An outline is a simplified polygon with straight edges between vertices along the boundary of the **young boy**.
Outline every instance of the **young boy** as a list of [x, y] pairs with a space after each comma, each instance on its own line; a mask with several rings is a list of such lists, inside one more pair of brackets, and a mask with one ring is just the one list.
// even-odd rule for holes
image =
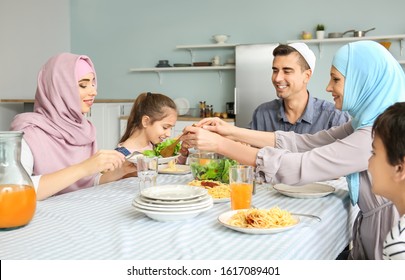
[[369, 171], [372, 177], [372, 190], [375, 194], [383, 196], [392, 201], [400, 215], [400, 220], [393, 227], [385, 240], [383, 250], [383, 259], [405, 259], [405, 102], [396, 103], [385, 110], [376, 120], [373, 125], [372, 132], [373, 137], [372, 150], [372, 155], [369, 160]]

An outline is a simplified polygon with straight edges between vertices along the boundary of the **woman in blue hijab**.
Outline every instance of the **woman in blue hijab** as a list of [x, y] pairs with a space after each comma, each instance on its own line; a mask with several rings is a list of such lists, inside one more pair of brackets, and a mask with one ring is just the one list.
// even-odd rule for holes
[[[313, 182], [329, 180], [347, 175], [351, 203], [360, 209], [353, 228], [353, 248], [349, 254], [349, 259], [382, 259], [382, 249], [384, 239], [399, 215], [392, 203], [386, 199], [372, 193], [370, 178], [367, 170], [372, 148], [371, 128], [376, 117], [392, 104], [405, 101], [405, 75], [403, 69], [395, 59], [383, 46], [373, 41], [364, 40], [347, 44], [338, 50], [333, 59], [327, 91], [332, 94], [336, 108], [350, 113], [352, 120], [345, 124], [311, 135], [280, 131], [268, 132], [249, 130], [230, 125], [217, 118], [209, 118], [200, 121], [197, 127], [187, 127], [184, 132], [192, 132], [181, 138], [185, 143], [198, 149], [216, 152], [245, 164], [256, 166], [256, 176], [258, 180], [273, 184], [282, 183], [292, 185], [302, 185]], [[238, 143], [243, 142], [250, 145]]]

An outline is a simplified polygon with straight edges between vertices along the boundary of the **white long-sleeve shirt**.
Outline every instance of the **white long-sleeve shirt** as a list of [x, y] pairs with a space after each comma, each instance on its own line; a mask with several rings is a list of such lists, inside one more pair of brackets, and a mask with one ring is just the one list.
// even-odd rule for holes
[[[30, 176], [36, 191], [37, 192], [39, 186], [39, 182], [42, 175], [43, 174], [37, 175], [33, 175], [34, 161], [33, 155], [31, 150], [29, 146], [26, 141], [22, 138], [21, 147], [21, 162], [24, 168]], [[94, 185], [98, 185], [101, 177], [101, 174], [98, 175], [94, 181]]]

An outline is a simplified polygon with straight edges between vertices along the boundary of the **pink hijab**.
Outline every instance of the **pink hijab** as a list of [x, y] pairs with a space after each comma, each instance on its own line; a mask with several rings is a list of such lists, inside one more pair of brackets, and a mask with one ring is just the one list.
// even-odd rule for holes
[[[92, 61], [87, 56], [68, 53], [62, 53], [49, 59], [39, 72], [33, 113], [23, 113], [16, 116], [11, 125], [11, 130], [19, 130], [24, 132], [24, 138], [33, 153], [34, 161], [33, 175], [39, 175], [51, 173], [75, 164], [87, 159], [97, 151], [96, 140], [96, 130], [92, 123], [87, 120], [81, 111], [81, 101], [79, 96], [78, 79], [91, 71], [96, 75]], [[59, 194], [69, 192], [83, 188], [93, 186], [96, 174], [83, 178], [58, 193]], [[83, 74], [83, 69], [90, 71]], [[84, 62], [87, 67], [82, 67]]]

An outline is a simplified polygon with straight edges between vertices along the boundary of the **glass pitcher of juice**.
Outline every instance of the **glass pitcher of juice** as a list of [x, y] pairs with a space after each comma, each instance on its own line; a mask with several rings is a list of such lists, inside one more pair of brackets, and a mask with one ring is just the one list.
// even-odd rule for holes
[[36, 204], [36, 192], [30, 177], [21, 164], [21, 144], [23, 132], [17, 131], [0, 131], [0, 230], [9, 230], [18, 228], [24, 226], [29, 223], [35, 214]]

